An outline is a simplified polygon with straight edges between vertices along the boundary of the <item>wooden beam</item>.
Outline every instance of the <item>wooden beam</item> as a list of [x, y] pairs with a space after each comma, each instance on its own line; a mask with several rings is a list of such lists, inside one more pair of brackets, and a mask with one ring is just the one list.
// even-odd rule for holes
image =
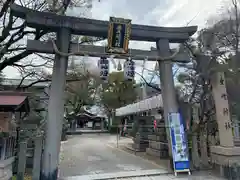
[[[29, 27], [37, 28], [52, 31], [58, 31], [60, 27], [70, 28], [73, 34], [91, 36], [107, 38], [108, 34], [108, 26], [109, 22], [105, 21], [90, 19], [58, 15], [53, 13], [45, 12], [41, 12], [33, 10], [20, 6], [16, 4], [11, 4], [11, 11], [14, 16], [20, 17], [26, 19], [26, 22]], [[163, 38], [168, 39], [170, 43], [181, 43], [185, 41], [192, 35], [196, 32], [198, 26], [180, 27], [163, 27], [151, 26], [132, 24], [131, 35], [131, 40], [156, 42], [158, 40]]]
[[[82, 56], [87, 55], [91, 57], [97, 57], [101, 56], [110, 57], [110, 55], [106, 55], [104, 46], [84, 45], [79, 45], [75, 43], [71, 43], [70, 48], [70, 53], [75, 52], [83, 52], [78, 56]], [[42, 41], [32, 40], [28, 40], [27, 43], [27, 50], [29, 51], [41, 53], [54, 54], [54, 50], [53, 45], [51, 41]], [[157, 50], [149, 51], [145, 50], [131, 49], [129, 51], [134, 60], [144, 60], [145, 57], [148, 57], [148, 61], [156, 61], [156, 58], [152, 58], [157, 56]], [[173, 61], [178, 62], [189, 62], [190, 58], [186, 52], [180, 52], [173, 60]], [[114, 57], [116, 58], [121, 59], [125, 59], [128, 57], [125, 55], [121, 55]], [[138, 56], [135, 59], [134, 56]], [[174, 53], [174, 51], [171, 52]], [[86, 52], [88, 53], [83, 53]]]

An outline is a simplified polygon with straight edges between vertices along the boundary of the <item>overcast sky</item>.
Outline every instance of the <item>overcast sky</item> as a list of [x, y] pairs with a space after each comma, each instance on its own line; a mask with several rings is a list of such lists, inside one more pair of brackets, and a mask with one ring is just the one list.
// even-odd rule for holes
[[220, 11], [224, 3], [231, 0], [147, 0], [149, 1], [143, 0], [101, 0], [101, 3], [95, 2], [92, 11], [92, 16], [97, 19], [108, 20], [110, 16], [116, 16], [121, 17], [128, 18], [132, 19], [133, 23], [144, 24], [148, 25], [171, 26], [183, 26], [187, 24], [193, 17], [199, 14], [192, 22], [191, 25], [198, 25], [203, 26], [207, 18], [212, 14]]
[[[96, 19], [105, 20], [109, 20], [109, 16], [121, 17], [126, 18], [132, 19], [132, 23], [137, 24], [151, 25], [162, 26], [167, 26], [171, 27], [176, 26], [198, 25], [200, 30], [202, 28], [206, 25], [206, 22], [212, 15], [221, 14], [223, 8], [226, 8], [230, 0], [101, 0], [100, 4], [97, 0], [93, 0], [93, 7], [91, 13], [92, 18]], [[152, 46], [156, 46], [154, 43], [140, 42], [131, 42], [130, 45], [131, 48], [142, 49], [148, 49]], [[16, 77], [16, 72], [11, 68], [6, 68], [4, 71], [7, 76], [12, 78]], [[147, 68], [154, 68], [154, 63], [147, 63]], [[79, 10], [74, 9], [73, 14], [78, 15]], [[137, 71], [141, 71], [141, 67], [137, 67]]]

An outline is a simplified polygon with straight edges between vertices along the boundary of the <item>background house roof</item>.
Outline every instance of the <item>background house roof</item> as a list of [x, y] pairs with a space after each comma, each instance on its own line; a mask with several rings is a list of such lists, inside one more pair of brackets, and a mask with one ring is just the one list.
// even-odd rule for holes
[[0, 91], [0, 111], [5, 111], [3, 112], [12, 111], [19, 111], [28, 112], [30, 108], [29, 109], [28, 95], [30, 95], [30, 93], [23, 92], [5, 91]]

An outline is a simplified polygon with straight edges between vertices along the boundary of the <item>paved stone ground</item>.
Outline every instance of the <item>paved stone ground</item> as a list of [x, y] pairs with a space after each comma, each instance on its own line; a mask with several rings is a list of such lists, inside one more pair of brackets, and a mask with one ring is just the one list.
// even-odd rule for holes
[[[156, 180], [180, 179], [185, 180], [186, 179], [193, 180], [221, 180], [207, 172], [201, 172], [195, 173], [191, 176], [185, 175], [181, 175], [176, 178], [172, 175], [166, 175], [167, 171], [161, 166], [155, 163], [143, 159], [143, 158], [116, 148], [116, 136], [105, 134], [82, 134], [84, 135], [74, 136], [70, 137], [67, 142], [63, 143], [61, 148], [60, 161], [60, 179], [70, 179], [65, 177], [71, 177], [70, 180], [83, 180], [92, 179], [82, 175], [90, 175], [105, 174], [107, 173], [112, 174], [116, 174], [120, 172], [128, 172], [133, 171], [138, 172], [152, 170], [156, 170], [160, 171], [164, 175], [156, 176], [152, 176], [148, 178], [139, 177], [135, 178], [123, 178], [121, 179], [138, 180], [150, 180], [148, 179]], [[128, 139], [121, 138], [119, 142], [119, 147], [124, 144], [132, 141]]]
[[[121, 177], [123, 178], [118, 177], [112, 178], [108, 178], [107, 176], [103, 177], [99, 175], [99, 177], [95, 176], [79, 176], [67, 177], [60, 180], [107, 180], [105, 179], [112, 180], [150, 180], [224, 180], [224, 179], [216, 177], [206, 172], [199, 172], [191, 175], [190, 176], [181, 174], [176, 177], [172, 175], [165, 175], [167, 174], [153, 176], [127, 177]], [[108, 176], [111, 177], [112, 177], [112, 175]], [[141, 174], [141, 172], [138, 173]]]
[[145, 170], [154, 169], [158, 169], [160, 167], [139, 157], [135, 157], [135, 156], [126, 152], [120, 151], [110, 145], [116, 143], [116, 136], [112, 136], [107, 134], [82, 134], [84, 135], [74, 136], [70, 137], [67, 142], [63, 143], [61, 148], [60, 161], [60, 177], [66, 177], [71, 176], [92, 174], [109, 173], [119, 172], [126, 171]]
[[[172, 175], [162, 175], [156, 176], [144, 177], [140, 177], [124, 178], [118, 178], [118, 180], [225, 180], [217, 177], [211, 176], [213, 175], [208, 175], [205, 173], [197, 173], [199, 174], [190, 175], [192, 176], [181, 175], [177, 177], [176, 177]], [[112, 180], [114, 180], [113, 178]]]
[[[212, 176], [200, 175], [200, 174], [198, 175], [184, 176], [180, 176], [176, 177], [171, 175], [163, 175], [155, 176], [143, 177], [145, 176], [139, 177], [135, 177], [121, 178], [117, 178], [109, 179], [108, 177], [108, 180], [225, 180], [223, 179]], [[103, 180], [102, 178], [97, 178], [79, 177], [78, 176], [76, 177], [61, 179], [62, 180]], [[107, 179], [103, 179], [105, 180]]]

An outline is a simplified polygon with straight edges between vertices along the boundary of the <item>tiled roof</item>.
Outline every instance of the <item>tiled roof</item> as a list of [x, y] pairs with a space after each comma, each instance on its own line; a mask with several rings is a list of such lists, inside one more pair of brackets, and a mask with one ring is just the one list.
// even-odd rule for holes
[[7, 106], [14, 105], [14, 106], [22, 104], [26, 98], [26, 96], [20, 96], [10, 95], [6, 95], [4, 96], [0, 95], [0, 106]]
[[[3, 111], [5, 111], [20, 110], [22, 107], [24, 110], [28, 110], [29, 107], [28, 102], [27, 95], [28, 97], [29, 93], [25, 93], [9, 91], [0, 91], [0, 109]], [[27, 105], [26, 107], [22, 106], [25, 103]]]

